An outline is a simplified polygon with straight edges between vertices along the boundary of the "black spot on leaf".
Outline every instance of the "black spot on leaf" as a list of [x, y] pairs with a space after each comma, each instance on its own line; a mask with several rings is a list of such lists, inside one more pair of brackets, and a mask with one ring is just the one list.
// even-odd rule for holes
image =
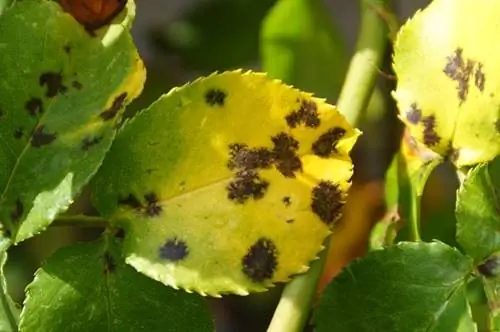
[[159, 254], [160, 258], [170, 261], [176, 262], [184, 259], [188, 256], [189, 252], [189, 248], [185, 242], [177, 238], [173, 238], [166, 241], [164, 245], [159, 248]]
[[14, 137], [17, 139], [18, 139], [22, 138], [23, 134], [23, 128], [21, 127], [19, 127], [15, 129], [14, 133]]
[[333, 153], [337, 153], [336, 146], [338, 142], [346, 133], [345, 129], [338, 127], [336, 127], [329, 130], [318, 138], [318, 140], [313, 143], [312, 148], [314, 154], [321, 157], [326, 158], [330, 157]]
[[273, 152], [276, 167], [280, 173], [286, 177], [295, 177], [294, 172], [301, 171], [302, 169], [302, 164], [300, 159], [296, 153], [299, 147], [299, 142], [289, 135], [285, 133], [280, 133], [275, 136], [271, 138], [274, 145]]
[[329, 226], [332, 226], [335, 221], [340, 217], [342, 208], [344, 204], [342, 194], [337, 185], [329, 181], [321, 181], [312, 191], [312, 196], [311, 209], [319, 218]]
[[15, 207], [13, 209], [11, 213], [11, 220], [14, 222], [19, 222], [19, 221], [23, 215], [24, 211], [24, 207], [23, 204], [19, 198], [18, 198], [15, 203]]
[[485, 75], [483, 71], [482, 72], [483, 65], [482, 63], [478, 63], [477, 66], [475, 73], [475, 86], [482, 92], [484, 91], [485, 81]]
[[76, 81], [73, 81], [72, 83], [72, 87], [78, 90], [80, 90], [84, 87], [83, 86], [80, 82]]
[[287, 218], [286, 223], [290, 224], [294, 222], [296, 220], [292, 219], [288, 219]]
[[259, 176], [255, 171], [251, 170], [244, 170], [236, 173], [236, 176], [234, 180], [230, 182], [226, 188], [228, 193], [228, 199], [235, 202], [239, 204], [245, 203], [248, 199], [253, 198], [254, 200], [261, 199], [264, 195], [270, 183], [262, 179]]
[[410, 107], [410, 108], [406, 113], [406, 118], [409, 123], [416, 125], [420, 121], [422, 117], [422, 113], [421, 109], [418, 108], [416, 103], [413, 103]]
[[42, 74], [39, 78], [39, 84], [42, 86], [46, 86], [46, 97], [50, 98], [55, 97], [59, 93], [64, 93], [68, 90], [63, 84], [63, 79], [61, 73], [51, 72], [47, 72]]
[[101, 113], [100, 116], [105, 121], [113, 119], [124, 105], [125, 101], [127, 97], [127, 93], [124, 92], [115, 98], [111, 106], [106, 110]]
[[161, 205], [159, 205], [159, 200], [156, 194], [154, 193], [150, 193], [144, 196], [144, 197], [147, 203], [144, 212], [147, 216], [152, 217], [160, 215], [162, 211], [163, 210]]
[[63, 48], [63, 49], [65, 52], [65, 53], [69, 54], [71, 51], [71, 46], [68, 44], [66, 44]]
[[472, 71], [474, 66], [474, 62], [470, 60], [465, 61], [463, 57], [463, 48], [457, 48], [452, 55], [447, 57], [447, 62], [443, 70], [444, 73], [450, 78], [458, 83], [457, 88], [458, 97], [461, 105], [466, 99], [468, 94], [469, 88], [469, 82]]
[[125, 238], [125, 230], [122, 228], [118, 228], [115, 233], [115, 235], [114, 233], [115, 238], [122, 240]]
[[224, 106], [226, 96], [228, 95], [223, 91], [219, 89], [209, 89], [205, 94], [205, 100], [208, 105], [214, 107], [214, 106], [218, 106], [220, 107]]
[[134, 195], [130, 194], [124, 199], [119, 200], [119, 204], [126, 205], [130, 207], [135, 209], [139, 209], [142, 208], [142, 204], [141, 203]]
[[299, 125], [303, 124], [308, 127], [312, 128], [316, 128], [320, 125], [320, 121], [319, 116], [317, 110], [317, 104], [313, 101], [303, 100], [300, 107], [297, 111], [293, 111], [286, 116], [285, 119], [289, 127], [295, 128]]
[[30, 116], [35, 117], [42, 114], [43, 112], [43, 103], [41, 99], [33, 97], [25, 104], [25, 107], [28, 112]]
[[39, 147], [50, 144], [51, 143], [56, 139], [56, 133], [49, 133], [45, 132], [45, 130], [44, 125], [42, 125], [37, 128], [36, 128], [31, 137], [31, 146], [35, 147]]
[[489, 258], [485, 261], [479, 265], [477, 267], [478, 272], [482, 275], [488, 278], [498, 277], [500, 274], [500, 257], [499, 257], [495, 255], [495, 256]]
[[436, 119], [434, 115], [430, 115], [424, 118], [423, 117], [422, 122], [424, 126], [423, 137], [424, 144], [429, 147], [431, 147], [437, 145], [441, 140], [441, 139], [438, 135], [435, 129], [436, 127]]
[[272, 277], [278, 266], [277, 254], [277, 249], [273, 241], [267, 238], [260, 238], [256, 243], [251, 246], [246, 254], [242, 259], [242, 271], [248, 278], [254, 282], [262, 282]]
[[84, 138], [81, 143], [81, 148], [83, 151], [87, 151], [92, 147], [97, 144], [101, 142], [103, 138], [103, 136], [96, 136], [98, 137], [89, 138], [91, 137]]
[[287, 207], [291, 205], [291, 200], [290, 196], [284, 196], [282, 199], [283, 204]]
[[106, 252], [103, 257], [105, 269], [105, 273], [108, 274], [113, 273], [116, 269], [116, 264], [112, 256], [107, 252]]
[[229, 146], [230, 152], [230, 159], [228, 163], [228, 168], [231, 170], [235, 168], [248, 169], [265, 168], [269, 168], [272, 164], [273, 155], [272, 152], [265, 148], [249, 148], [243, 144], [236, 143]]

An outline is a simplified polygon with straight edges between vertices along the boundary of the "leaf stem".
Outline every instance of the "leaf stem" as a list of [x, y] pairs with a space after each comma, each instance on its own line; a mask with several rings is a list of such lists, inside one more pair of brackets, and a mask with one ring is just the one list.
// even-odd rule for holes
[[54, 226], [69, 226], [92, 227], [97, 227], [101, 228], [105, 227], [109, 225], [109, 220], [98, 216], [78, 215], [62, 215], [57, 217], [51, 225]]
[[[339, 109], [350, 123], [356, 126], [365, 115], [367, 106], [374, 89], [378, 73], [386, 49], [388, 28], [384, 19], [379, 15], [380, 11], [389, 12], [391, 0], [362, 0], [361, 5], [361, 25], [355, 53], [351, 60], [343, 87], [337, 105]], [[268, 329], [267, 332], [297, 332], [302, 331], [308, 319], [310, 310], [323, 269], [329, 248], [330, 240], [328, 236], [324, 251], [319, 255], [319, 259], [313, 262], [308, 272], [294, 278], [285, 288]]]
[[411, 196], [411, 209], [410, 232], [410, 240], [416, 242], [421, 242], [420, 231], [420, 221], [421, 201], [421, 197], [417, 194]]

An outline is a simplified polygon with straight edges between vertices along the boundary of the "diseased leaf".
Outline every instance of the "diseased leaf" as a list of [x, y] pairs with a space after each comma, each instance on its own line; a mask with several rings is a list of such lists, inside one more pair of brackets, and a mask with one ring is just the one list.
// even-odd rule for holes
[[291, 275], [306, 271], [308, 264], [322, 248], [321, 244], [340, 215], [352, 173], [352, 163], [348, 155], [360, 132], [351, 127], [334, 107], [259, 73], [234, 71], [212, 75], [171, 91], [127, 124], [121, 132], [93, 183], [94, 202], [100, 212], [125, 225], [127, 235], [124, 246], [127, 262], [143, 273], [166, 284], [212, 295], [227, 293], [247, 294], [251, 291], [263, 291], [274, 283], [288, 280]]
[[500, 250], [500, 234], [498, 231], [500, 227], [500, 159], [499, 156], [489, 163], [479, 165], [469, 171], [460, 188], [457, 195], [456, 218], [457, 216], [457, 240], [468, 255], [472, 257], [477, 261], [481, 261], [496, 252]]
[[2, 237], [0, 240], [0, 308], [0, 331], [5, 332], [17, 332], [18, 328], [20, 309], [14, 302], [10, 296], [8, 292], [7, 285], [4, 272], [4, 266], [7, 260], [7, 250], [10, 246], [11, 242], [9, 239]]
[[44, 229], [59, 212], [67, 208], [73, 198], [95, 173], [112, 142], [122, 109], [141, 92], [145, 76], [145, 72], [130, 35], [123, 27], [111, 29], [99, 37], [90, 34], [55, 2], [26, 0], [18, 2], [4, 13], [0, 21], [0, 96], [0, 196], [0, 220], [11, 234], [14, 242], [19, 242]]
[[21, 320], [20, 331], [26, 332], [99, 331], [214, 331], [214, 326], [207, 306], [202, 297], [174, 290], [144, 276], [123, 262], [115, 239], [101, 239], [96, 242], [76, 245], [59, 250], [37, 271], [34, 281], [29, 285]]
[[[489, 161], [500, 153], [499, 126], [500, 122], [498, 108], [500, 100], [499, 78], [500, 66], [498, 59], [500, 52], [500, 45], [491, 42], [496, 34], [500, 2], [493, 1], [445, 0], [435, 0], [425, 9], [419, 12], [404, 25], [398, 34], [395, 45], [394, 67], [398, 78], [398, 85], [394, 95], [397, 100], [401, 119], [408, 127], [415, 138], [440, 155], [449, 156], [458, 167]], [[463, 24], [474, 17], [481, 17], [475, 24]]]
[[467, 300], [466, 283], [472, 268], [472, 261], [457, 250], [439, 242], [425, 243], [402, 243], [379, 250], [372, 251], [362, 259], [355, 261], [329, 284], [320, 299], [314, 315], [317, 331], [347, 331], [351, 332], [378, 331], [404, 332], [457, 331], [469, 332], [476, 331]]

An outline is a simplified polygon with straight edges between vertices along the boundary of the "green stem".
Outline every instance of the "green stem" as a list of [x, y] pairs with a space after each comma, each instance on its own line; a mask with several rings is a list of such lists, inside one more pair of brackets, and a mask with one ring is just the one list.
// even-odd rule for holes
[[351, 60], [343, 87], [341, 91], [337, 105], [340, 110], [351, 124], [359, 124], [360, 119], [364, 117], [367, 106], [374, 88], [377, 77], [378, 77], [386, 47], [388, 30], [385, 20], [379, 13], [384, 12], [390, 12], [389, 7], [391, 0], [363, 0], [361, 3], [361, 25], [356, 47], [355, 53]]
[[[384, 20], [378, 13], [389, 11], [390, 0], [362, 0], [361, 26], [355, 53], [351, 60], [343, 87], [337, 105], [339, 109], [345, 116], [350, 123], [356, 126], [365, 115], [368, 103], [374, 89], [378, 73], [386, 49], [388, 29]], [[301, 332], [306, 324], [329, 248], [330, 241], [327, 237], [325, 248], [318, 260], [312, 263], [308, 272], [294, 278], [285, 288], [268, 329], [267, 332]]]
[[109, 226], [109, 220], [98, 216], [78, 215], [62, 215], [57, 217], [51, 225], [54, 226], [69, 226], [92, 227], [96, 227], [103, 228]]
[[413, 195], [412, 194], [411, 202], [411, 206], [412, 212], [411, 210], [410, 232], [410, 240], [415, 242], [419, 242], [421, 241], [420, 232], [420, 225], [421, 197], [417, 194]]

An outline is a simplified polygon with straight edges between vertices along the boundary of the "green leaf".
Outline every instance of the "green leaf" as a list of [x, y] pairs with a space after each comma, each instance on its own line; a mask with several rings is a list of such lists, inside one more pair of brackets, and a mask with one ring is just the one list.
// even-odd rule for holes
[[11, 234], [15, 244], [43, 230], [59, 212], [65, 210], [82, 188], [96, 172], [111, 144], [123, 108], [140, 93], [145, 77], [144, 68], [128, 31], [117, 34], [124, 27], [117, 28], [117, 23], [113, 23], [108, 32], [100, 34], [102, 38], [91, 35], [55, 2], [27, 0], [18, 2], [4, 13], [0, 20], [0, 73], [0, 156], [0, 220]]
[[4, 272], [4, 266], [7, 260], [7, 250], [11, 244], [10, 240], [2, 237], [0, 240], [0, 309], [0, 331], [5, 332], [18, 332], [18, 327], [20, 311], [19, 307], [13, 301], [8, 293], [8, 290]]
[[472, 268], [472, 261], [457, 250], [439, 242], [432, 243], [402, 243], [379, 250], [372, 251], [365, 257], [352, 263], [328, 285], [320, 299], [314, 317], [318, 332], [335, 330], [341, 332], [385, 331], [398, 332], [440, 331], [444, 332], [455, 331], [471, 332], [476, 330], [472, 319], [467, 297], [466, 283]]
[[279, 0], [269, 12], [264, 21], [261, 32], [261, 59], [263, 68], [270, 77], [280, 79], [305, 91], [311, 91], [318, 95], [326, 98], [330, 101], [336, 101], [346, 73], [349, 59], [345, 44], [339, 29], [334, 24], [323, 1], [319, 0]]
[[124, 263], [120, 256], [118, 238], [112, 239], [105, 238], [91, 243], [79, 244], [59, 250], [37, 271], [34, 281], [29, 285], [21, 320], [20, 331], [26, 332], [95, 331], [213, 331], [214, 327], [207, 305], [203, 298], [167, 287], [142, 275]]
[[[500, 11], [500, 1], [435, 0], [425, 9], [416, 13], [399, 31], [395, 44], [394, 66], [398, 79], [398, 85], [394, 95], [397, 100], [401, 118], [416, 139], [441, 155], [450, 157], [457, 167], [467, 166], [491, 160], [500, 153], [500, 142], [498, 138], [500, 127], [500, 119], [497, 105], [500, 101], [500, 64], [498, 60], [500, 53], [500, 45], [491, 42], [496, 38], [498, 18]], [[477, 24], [463, 24], [475, 17], [481, 18]]]
[[248, 64], [258, 59], [258, 41], [261, 22], [269, 8], [274, 4], [275, 0], [213, 0], [198, 3], [181, 18], [158, 30], [155, 35], [155, 40], [159, 47], [169, 53], [178, 55], [184, 63], [188, 65], [191, 69], [207, 71], [234, 69]]
[[352, 164], [349, 154], [359, 134], [332, 105], [269, 78], [261, 73], [233, 71], [202, 78], [181, 88], [175, 88], [129, 122], [120, 133], [93, 183], [93, 196], [96, 207], [115, 222], [124, 223], [126, 228], [125, 250], [127, 261], [139, 271], [166, 284], [212, 295], [229, 292], [247, 295], [249, 291], [263, 291], [277, 282], [288, 281], [291, 275], [303, 272], [321, 249], [323, 240], [330, 232], [330, 228], [340, 216], [352, 175]]
[[491, 163], [479, 165], [469, 171], [460, 188], [457, 195], [456, 218], [457, 216], [457, 240], [463, 248], [466, 253], [477, 261], [485, 259], [490, 255], [500, 250], [500, 235], [498, 231], [500, 224], [500, 158], [496, 157]]

